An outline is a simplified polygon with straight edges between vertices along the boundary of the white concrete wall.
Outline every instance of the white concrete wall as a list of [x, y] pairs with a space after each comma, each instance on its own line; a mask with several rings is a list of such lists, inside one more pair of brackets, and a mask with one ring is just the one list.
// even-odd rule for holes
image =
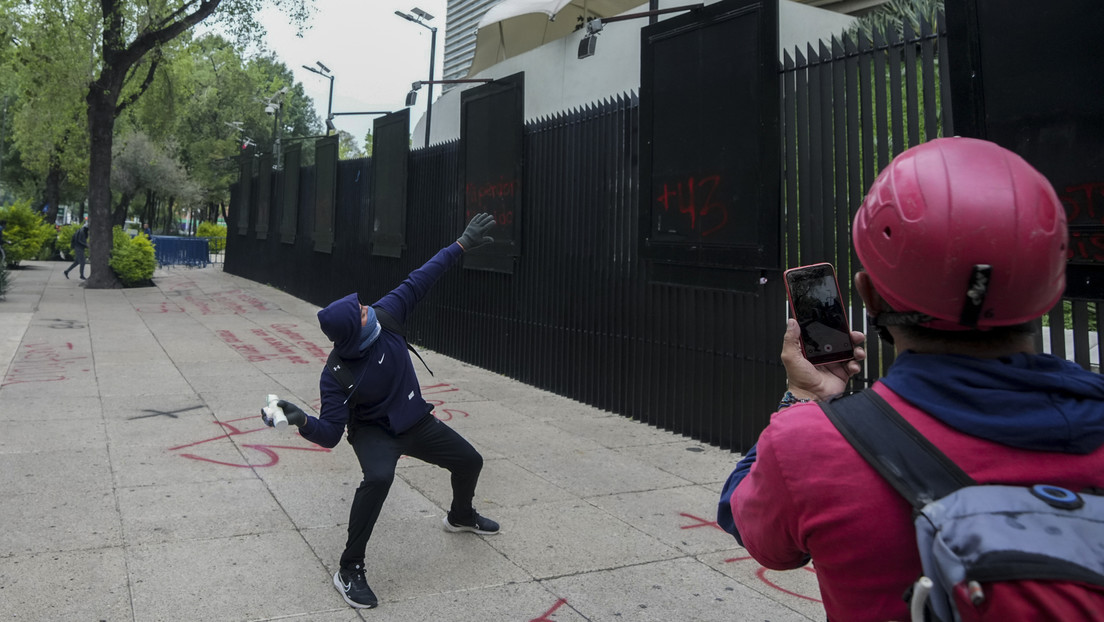
[[[577, 59], [578, 45], [585, 32], [581, 30], [561, 39], [492, 66], [474, 77], [495, 79], [525, 71], [525, 121], [567, 110], [621, 94], [640, 91], [640, 29], [648, 24], [646, 17], [637, 20], [609, 23], [598, 36], [595, 56], [584, 59]], [[799, 45], [840, 34], [855, 18], [785, 0], [780, 0], [779, 9], [780, 30], [779, 35], [780, 51]], [[457, 86], [434, 101], [430, 143], [439, 143], [458, 138], [460, 133], [459, 94], [475, 84]], [[424, 144], [425, 119], [424, 115], [414, 127], [413, 145]], [[686, 1], [666, 0], [659, 7], [684, 5]], [[626, 13], [634, 13], [649, 10], [645, 3]]]

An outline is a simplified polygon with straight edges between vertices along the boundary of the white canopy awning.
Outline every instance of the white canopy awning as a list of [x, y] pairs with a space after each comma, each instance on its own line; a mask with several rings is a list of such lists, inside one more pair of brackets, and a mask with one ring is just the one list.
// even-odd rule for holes
[[642, 0], [504, 0], [488, 10], [478, 24], [476, 46], [469, 77], [497, 63], [568, 35], [584, 26], [586, 19], [597, 17], [608, 17], [626, 12], [642, 4]]

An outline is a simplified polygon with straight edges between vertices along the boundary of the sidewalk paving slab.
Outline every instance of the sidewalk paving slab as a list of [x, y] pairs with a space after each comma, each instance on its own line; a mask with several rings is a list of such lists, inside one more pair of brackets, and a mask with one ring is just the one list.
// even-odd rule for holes
[[485, 458], [475, 507], [503, 525], [497, 536], [446, 533], [440, 524], [452, 495], [447, 470], [403, 457], [368, 550], [367, 578], [382, 601], [376, 610], [354, 610], [345, 604], [331, 582], [344, 544], [350, 503], [360, 479], [358, 461], [346, 441], [329, 450], [263, 426], [257, 414], [269, 392], [317, 412], [319, 375], [330, 345], [317, 326], [317, 307], [271, 287], [224, 273], [220, 267], [157, 269], [151, 287], [87, 291], [80, 280], [64, 278], [62, 262], [23, 262], [0, 308], [0, 524], [0, 620], [219, 621], [289, 620], [347, 622], [359, 620], [481, 622], [824, 620], [813, 570], [767, 572], [713, 522], [718, 492], [740, 455], [567, 399], [421, 347], [433, 377], [414, 359], [425, 395], [440, 418], [466, 436]]

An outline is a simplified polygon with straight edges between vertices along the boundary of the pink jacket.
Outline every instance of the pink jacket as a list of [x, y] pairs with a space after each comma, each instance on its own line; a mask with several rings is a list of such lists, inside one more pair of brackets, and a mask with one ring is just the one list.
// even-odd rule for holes
[[[730, 500], [734, 521], [749, 553], [763, 566], [776, 570], [797, 569], [811, 555], [828, 619], [850, 622], [908, 620], [908, 609], [901, 597], [921, 573], [909, 506], [850, 446], [815, 403], [794, 405], [776, 413], [757, 443], [758, 456], [747, 477], [735, 488]], [[1104, 447], [1086, 455], [1041, 452], [1004, 446], [957, 431], [912, 407], [880, 382], [873, 387], [917, 429], [980, 483], [1031, 484], [1045, 483], [1079, 490], [1089, 486], [1104, 487]]]

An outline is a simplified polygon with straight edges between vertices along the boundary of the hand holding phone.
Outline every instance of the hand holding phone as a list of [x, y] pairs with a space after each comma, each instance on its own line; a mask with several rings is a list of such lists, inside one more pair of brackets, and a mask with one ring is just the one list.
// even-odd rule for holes
[[792, 315], [799, 325], [801, 350], [805, 358], [814, 365], [820, 365], [851, 360], [855, 355], [846, 311], [844, 307], [834, 267], [827, 262], [785, 270], [784, 278]]

